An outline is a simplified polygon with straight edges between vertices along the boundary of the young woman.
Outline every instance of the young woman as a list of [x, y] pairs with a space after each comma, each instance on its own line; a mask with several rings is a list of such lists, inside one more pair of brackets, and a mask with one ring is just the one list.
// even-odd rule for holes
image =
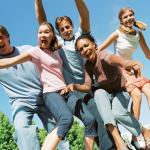
[[[133, 53], [138, 49], [138, 43], [139, 43], [147, 59], [150, 59], [150, 52], [149, 48], [148, 48], [143, 35], [141, 31], [136, 30], [131, 27], [135, 26], [139, 29], [144, 30], [146, 29], [146, 25], [144, 23], [137, 21], [136, 22], [134, 16], [134, 12], [131, 8], [127, 7], [123, 7], [120, 11], [118, 16], [120, 21], [120, 26], [118, 30], [117, 30], [109, 36], [103, 44], [98, 47], [98, 51], [99, 49], [101, 51], [105, 49], [113, 43], [114, 43], [114, 47], [115, 53], [118, 56], [124, 57], [130, 61], [132, 58]], [[150, 84], [148, 79], [146, 79], [142, 74], [141, 76], [137, 78], [133, 75], [134, 76], [131, 76], [125, 73], [124, 69], [122, 69], [128, 81], [126, 85], [127, 90], [132, 98], [131, 113], [139, 120], [140, 113], [140, 109], [142, 96], [142, 92], [146, 95], [149, 107], [150, 109]], [[136, 146], [137, 140], [133, 136], [132, 140], [135, 141]], [[146, 141], [147, 144], [150, 144], [150, 141]], [[140, 148], [139, 145], [138, 148]]]
[[30, 60], [31, 62], [35, 63], [36, 69], [41, 81], [43, 85], [43, 95], [44, 101], [47, 106], [54, 116], [58, 123], [57, 125], [46, 138], [43, 145], [42, 150], [55, 150], [60, 141], [64, 138], [67, 132], [70, 128], [73, 122], [73, 115], [81, 119], [85, 126], [85, 150], [93, 150], [94, 139], [97, 135], [95, 128], [95, 119], [84, 103], [74, 94], [70, 92], [64, 95], [60, 95], [60, 90], [66, 87], [66, 85], [62, 73], [62, 61], [57, 50], [62, 46], [59, 44], [55, 34], [53, 26], [49, 22], [45, 22], [40, 25], [38, 31], [38, 35], [39, 47], [33, 47], [23, 54], [13, 58], [9, 58], [0, 60], [0, 69], [5, 68], [19, 64]]
[[142, 64], [137, 61], [129, 61], [121, 57], [115, 55], [111, 55], [106, 52], [95, 51], [97, 46], [94, 39], [91, 35], [81, 35], [77, 40], [75, 44], [76, 50], [78, 50], [82, 56], [86, 58], [87, 60], [85, 64], [85, 69], [86, 73], [85, 82], [83, 85], [78, 85], [72, 84], [68, 85], [65, 89], [61, 91], [61, 94], [67, 93], [68, 91], [72, 91], [76, 90], [82, 92], [89, 92], [91, 88], [93, 76], [94, 74], [99, 87], [95, 93], [95, 101], [100, 114], [104, 123], [107, 127], [114, 139], [118, 150], [129, 150], [118, 132], [116, 121], [121, 124], [136, 137], [140, 136], [141, 132], [146, 140], [150, 138], [150, 132], [141, 125], [135, 117], [130, 114], [127, 110], [128, 104], [130, 98], [129, 94], [126, 90], [125, 86], [126, 78], [123, 76], [119, 66], [123, 66], [126, 70], [131, 71], [139, 72], [137, 76], [140, 76], [140, 71], [138, 65], [139, 65], [143, 68]]

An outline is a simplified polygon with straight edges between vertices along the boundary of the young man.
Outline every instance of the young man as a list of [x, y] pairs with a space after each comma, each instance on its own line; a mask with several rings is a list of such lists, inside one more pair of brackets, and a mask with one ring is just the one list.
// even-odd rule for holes
[[[79, 53], [76, 53], [75, 49], [74, 44], [77, 38], [83, 33], [90, 33], [90, 29], [89, 12], [84, 1], [82, 0], [75, 0], [76, 5], [79, 13], [80, 15], [80, 27], [77, 33], [75, 35], [73, 32], [74, 27], [72, 21], [69, 17], [66, 16], [58, 17], [55, 22], [56, 28], [61, 36], [62, 37], [58, 37], [60, 43], [63, 44], [62, 48], [59, 50], [60, 56], [63, 61], [63, 75], [67, 84], [72, 84], [70, 83], [77, 84], [83, 84], [85, 80], [84, 67], [85, 60], [84, 59]], [[97, 144], [101, 150], [107, 150], [112, 148], [113, 147], [113, 143], [110, 139], [106, 130], [99, 114], [93, 98], [94, 96], [93, 92], [91, 90], [89, 94], [85, 93], [81, 93], [76, 91], [74, 92], [81, 98], [82, 98], [95, 117], [97, 121], [98, 125], [98, 139]], [[36, 16], [39, 24], [47, 20], [45, 12], [42, 4], [42, 0], [35, 0], [35, 4]]]
[[[13, 135], [14, 139], [20, 150], [39, 150], [41, 149], [38, 138], [37, 133], [37, 126], [33, 125], [31, 125], [33, 116], [36, 113], [39, 117], [48, 133], [53, 129], [56, 124], [55, 120], [52, 115], [43, 102], [42, 91], [42, 85], [36, 72], [34, 66], [34, 64], [28, 61], [28, 62], [4, 69], [0, 69], [0, 83], [3, 87], [6, 93], [10, 99], [9, 101], [11, 105], [12, 111], [13, 122], [15, 129], [15, 131]], [[26, 45], [19, 47], [11, 47], [10, 45], [10, 41], [9, 34], [5, 27], [4, 28], [1, 24], [0, 27], [0, 59], [13, 57], [21, 54], [25, 52], [24, 51], [28, 50], [31, 46]], [[67, 140], [63, 140], [59, 145], [59, 148], [65, 150], [69, 150], [69, 143]]]

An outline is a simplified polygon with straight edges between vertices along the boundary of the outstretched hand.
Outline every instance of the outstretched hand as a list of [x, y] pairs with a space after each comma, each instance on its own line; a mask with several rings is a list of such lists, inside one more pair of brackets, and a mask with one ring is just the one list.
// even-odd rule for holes
[[124, 66], [127, 73], [131, 75], [134, 74], [137, 78], [141, 76], [140, 66], [144, 72], [144, 68], [143, 64], [138, 61], [129, 61], [124, 65], [126, 66]]
[[74, 92], [72, 91], [74, 91], [74, 86], [75, 85], [71, 84], [69, 85], [64, 89], [61, 91], [60, 95], [62, 95], [70, 91]]

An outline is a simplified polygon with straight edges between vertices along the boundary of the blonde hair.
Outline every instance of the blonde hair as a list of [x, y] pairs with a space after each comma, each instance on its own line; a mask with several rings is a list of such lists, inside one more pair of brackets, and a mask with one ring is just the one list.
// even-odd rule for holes
[[[58, 43], [58, 40], [55, 33], [54, 28], [52, 24], [46, 21], [42, 23], [39, 27], [43, 25], [47, 25], [53, 34], [54, 35], [52, 40], [50, 44], [50, 48], [49, 46], [51, 52], [52, 50], [53, 52], [59, 50], [62, 46], [62, 45]], [[39, 44], [39, 45], [42, 50], [41, 44]]]
[[[119, 29], [121, 32], [129, 34], [130, 33], [134, 31], [134, 29], [132, 29], [123, 25], [124, 24], [120, 23]], [[124, 13], [128, 10], [132, 12], [134, 16], [134, 14], [135, 14], [133, 10], [131, 8], [127, 7], [123, 7], [120, 11], [118, 16], [119, 20], [122, 20], [122, 17]], [[146, 24], [140, 21], [135, 21], [134, 24], [135, 27], [141, 30], [145, 30], [147, 26]]]

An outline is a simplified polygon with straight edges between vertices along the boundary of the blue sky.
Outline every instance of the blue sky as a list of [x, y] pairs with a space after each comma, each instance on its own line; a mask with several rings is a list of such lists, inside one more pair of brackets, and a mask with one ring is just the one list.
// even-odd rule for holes
[[[135, 18], [137, 21], [141, 21], [147, 24], [147, 30], [142, 32], [146, 40], [148, 46], [150, 47], [149, 34], [150, 36], [150, 20], [149, 16], [150, 12], [149, 5], [150, 7], [150, 0], [144, 0], [143, 2], [139, 1], [131, 0], [85, 0], [90, 13], [91, 31], [92, 35], [97, 39], [98, 46], [113, 32], [119, 27], [118, 13], [121, 8], [127, 6], [131, 8], [135, 11]], [[34, 46], [38, 45], [37, 37], [37, 33], [38, 25], [35, 14], [34, 0], [0, 0], [1, 5], [0, 14], [0, 24], [6, 27], [10, 35], [11, 46], [31, 45]], [[43, 0], [43, 4], [45, 9], [48, 21], [55, 25], [55, 21], [56, 17], [60, 16], [65, 15], [69, 16], [72, 20], [75, 28], [74, 31], [75, 33], [79, 27], [79, 15], [75, 5], [74, 0]], [[137, 51], [134, 53], [133, 60], [138, 60], [144, 64], [145, 70], [143, 73], [146, 77], [150, 79], [150, 73], [149, 68], [150, 62], [145, 56], [143, 52], [139, 46]], [[11, 110], [8, 97], [6, 95], [2, 87], [0, 85], [0, 111], [2, 111], [11, 119]], [[150, 123], [150, 112], [148, 107], [147, 100], [143, 94], [141, 109], [140, 121], [143, 125]], [[36, 115], [34, 119], [38, 127], [42, 128], [42, 124]], [[106, 49], [113, 54], [113, 45]], [[122, 133], [126, 131], [123, 127], [119, 127]], [[130, 105], [129, 108], [130, 111]]]

